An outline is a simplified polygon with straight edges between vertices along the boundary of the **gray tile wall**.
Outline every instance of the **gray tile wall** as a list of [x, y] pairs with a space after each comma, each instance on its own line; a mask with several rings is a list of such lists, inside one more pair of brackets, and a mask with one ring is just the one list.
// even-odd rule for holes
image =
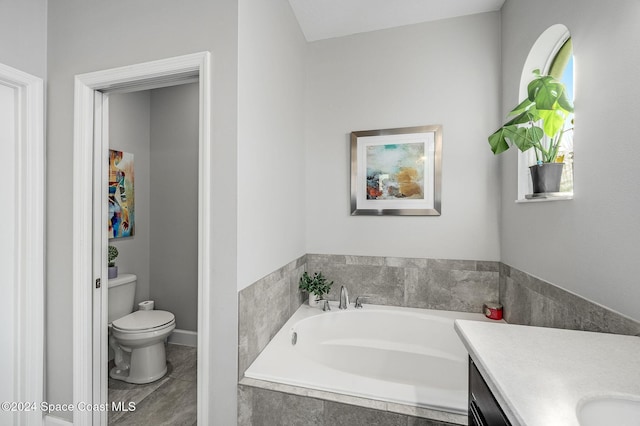
[[640, 334], [640, 323], [500, 262], [484, 261], [313, 254], [306, 254], [259, 280], [239, 293], [239, 378], [282, 326], [307, 297], [298, 290], [298, 280], [303, 271], [320, 272], [335, 283], [328, 299], [337, 301], [342, 284], [348, 289], [351, 301], [355, 301], [356, 296], [365, 295], [364, 303], [470, 312], [481, 312], [483, 302], [500, 300], [504, 307], [504, 319], [510, 323], [625, 334]]
[[640, 333], [640, 323], [560, 288], [554, 285], [505, 264], [500, 264], [500, 301], [504, 308], [504, 318], [508, 323], [538, 326], [633, 335]]
[[238, 321], [239, 332], [238, 365], [239, 380], [243, 376], [246, 369], [250, 365], [278, 331], [293, 314], [303, 302], [304, 296], [298, 288], [298, 282], [299, 278], [305, 270], [306, 256], [302, 256], [259, 280], [248, 287], [239, 292]]
[[[472, 312], [480, 312], [483, 302], [500, 300], [504, 307], [505, 320], [510, 323], [625, 334], [640, 334], [640, 323], [500, 262], [460, 260], [308, 254], [293, 261], [239, 292], [239, 378], [282, 326], [307, 298], [298, 290], [298, 280], [303, 272], [320, 272], [335, 283], [328, 299], [337, 301], [341, 285], [347, 286], [352, 303], [358, 295], [366, 295], [365, 303]], [[343, 425], [409, 425], [442, 426], [451, 424], [403, 414], [243, 385], [238, 386], [238, 425]]]
[[499, 262], [464, 260], [442, 260], [436, 259], [307, 254], [307, 272], [322, 272], [329, 280], [333, 280], [334, 284], [328, 298], [337, 301], [342, 284], [347, 288], [351, 302], [355, 301], [356, 296], [366, 295], [364, 303], [470, 312], [481, 312], [483, 303], [487, 301], [497, 301], [499, 286]]
[[298, 279], [304, 271], [320, 272], [335, 283], [328, 299], [337, 301], [341, 285], [346, 285], [353, 303], [357, 295], [365, 295], [364, 303], [472, 312], [480, 312], [484, 301], [498, 301], [499, 273], [499, 263], [482, 261], [360, 256], [307, 254], [291, 262], [239, 292], [239, 378], [278, 331], [307, 297], [298, 290]]
[[242, 385], [238, 386], [238, 426], [245, 426], [301, 425], [310, 426], [369, 426], [373, 425], [396, 426], [451, 426], [452, 424], [390, 412], [297, 395]]

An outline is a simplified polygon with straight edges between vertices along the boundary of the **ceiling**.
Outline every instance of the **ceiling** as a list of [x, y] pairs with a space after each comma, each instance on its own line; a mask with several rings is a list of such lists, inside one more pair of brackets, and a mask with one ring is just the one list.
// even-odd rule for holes
[[312, 41], [389, 28], [497, 10], [501, 8], [505, 0], [289, 0], [307, 41]]

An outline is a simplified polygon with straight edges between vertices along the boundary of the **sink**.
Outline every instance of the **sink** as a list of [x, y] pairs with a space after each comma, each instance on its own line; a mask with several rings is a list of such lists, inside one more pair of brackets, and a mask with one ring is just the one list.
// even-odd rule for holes
[[600, 426], [605, 425], [628, 426], [640, 426], [640, 397], [607, 396], [603, 397], [592, 398], [579, 404], [577, 410], [577, 415], [580, 426]]

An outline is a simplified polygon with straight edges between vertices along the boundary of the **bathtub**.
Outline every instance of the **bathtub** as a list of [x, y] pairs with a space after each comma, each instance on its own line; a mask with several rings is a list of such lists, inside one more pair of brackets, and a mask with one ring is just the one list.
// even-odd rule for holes
[[362, 309], [339, 310], [336, 304], [331, 304], [332, 311], [324, 312], [320, 309], [302, 305], [270, 342], [258, 357], [245, 372], [245, 377], [266, 381], [369, 399], [413, 406], [466, 416], [468, 386], [467, 351], [455, 333], [453, 324], [455, 319], [490, 321], [481, 314], [372, 305], [365, 304]]

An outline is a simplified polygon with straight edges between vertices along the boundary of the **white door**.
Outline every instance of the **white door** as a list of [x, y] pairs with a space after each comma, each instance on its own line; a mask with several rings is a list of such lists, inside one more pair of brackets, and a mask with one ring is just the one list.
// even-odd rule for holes
[[41, 79], [0, 64], [0, 224], [2, 231], [0, 238], [0, 351], [0, 425], [42, 425], [42, 413], [39, 409], [39, 404], [43, 399], [43, 382], [44, 338], [43, 334], [44, 306], [43, 300], [44, 252], [44, 193], [43, 86]]
[[[15, 213], [16, 209], [16, 147], [17, 143], [16, 134], [16, 89], [0, 84], [0, 152], [2, 153], [1, 190], [2, 208], [0, 208], [0, 223], [4, 231], [0, 241], [0, 272], [2, 276], [0, 283], [0, 335], [5, 343], [0, 351], [0, 379], [0, 401], [14, 401], [16, 373], [15, 342], [17, 338], [15, 316], [17, 275], [16, 260], [16, 254], [17, 248], [15, 230], [17, 230]], [[2, 409], [0, 413], [0, 424], [13, 424], [13, 412]]]

